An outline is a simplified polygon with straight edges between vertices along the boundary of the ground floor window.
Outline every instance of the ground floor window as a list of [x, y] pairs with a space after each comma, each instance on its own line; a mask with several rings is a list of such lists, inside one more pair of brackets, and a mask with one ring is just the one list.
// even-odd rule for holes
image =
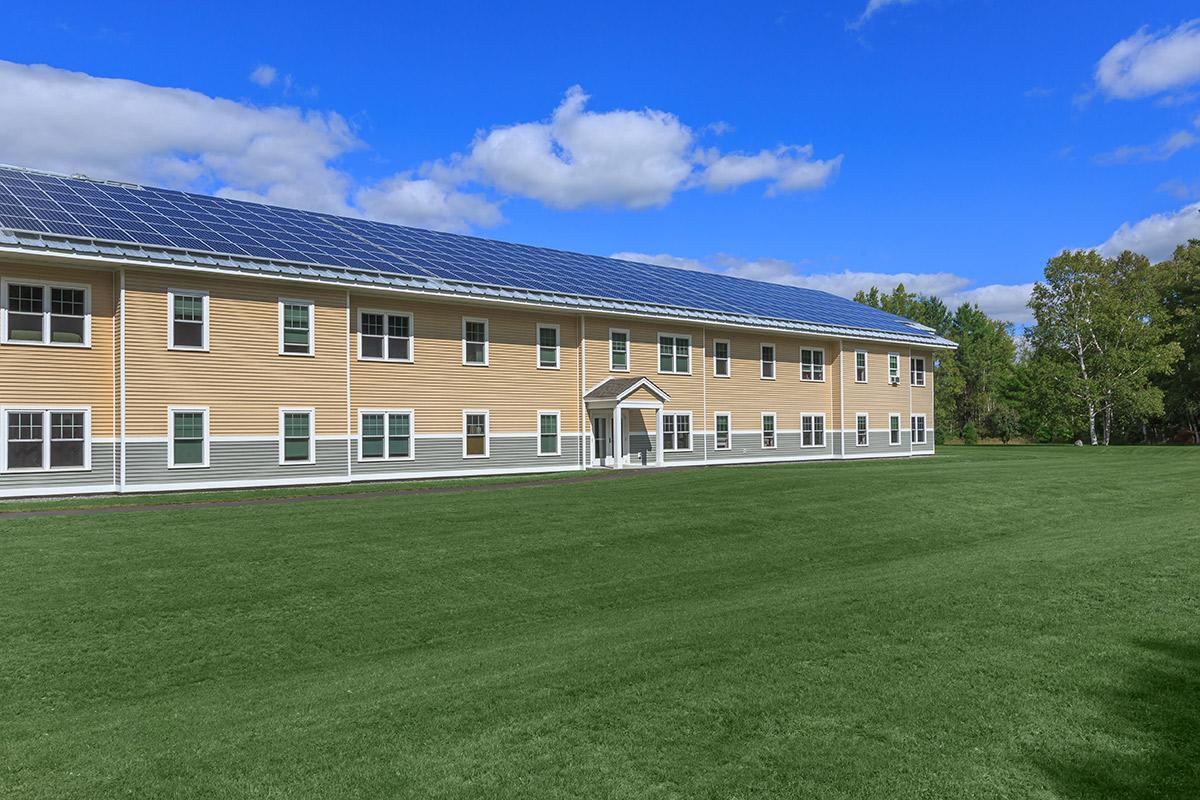
[[470, 411], [464, 412], [464, 458], [486, 458], [490, 455], [489, 412], [485, 411]]
[[314, 463], [315, 457], [313, 422], [315, 412], [311, 409], [280, 409], [280, 464]]
[[773, 449], [777, 447], [776, 432], [776, 415], [773, 413], [764, 413], [762, 416], [761, 439], [763, 448], [768, 449]]
[[911, 419], [911, 434], [913, 444], [926, 444], [926, 420], [925, 415], [914, 415]]
[[539, 448], [538, 452], [540, 456], [551, 456], [560, 455], [560, 442], [559, 427], [560, 413], [556, 411], [542, 411], [538, 413], [539, 425]]
[[717, 413], [715, 416], [715, 450], [731, 450], [731, 415], [728, 413]]
[[168, 467], [173, 468], [208, 466], [208, 410], [204, 408], [170, 408], [169, 415]]
[[23, 409], [7, 411], [4, 416], [4, 468], [11, 470], [85, 469], [90, 465], [90, 412], [85, 409]]
[[824, 447], [825, 419], [824, 414], [807, 414], [801, 416], [802, 447]]
[[412, 432], [412, 412], [408, 410], [361, 410], [359, 421], [360, 432], [359, 449], [359, 461], [410, 459], [413, 457]]
[[856, 446], [869, 446], [869, 438], [868, 415], [864, 414], [858, 414], [856, 418]]
[[890, 445], [897, 445], [901, 444], [901, 418], [899, 414], [891, 414], [889, 420], [889, 441]]
[[684, 413], [662, 414], [662, 421], [663, 451], [688, 451], [692, 450], [691, 439], [691, 413]]

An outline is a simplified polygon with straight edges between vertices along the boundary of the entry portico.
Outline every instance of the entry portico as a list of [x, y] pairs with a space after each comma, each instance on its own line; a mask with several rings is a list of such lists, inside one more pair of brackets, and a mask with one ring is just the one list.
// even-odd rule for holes
[[[592, 429], [593, 443], [591, 451], [591, 466], [619, 468], [635, 464], [628, 460], [635, 450], [631, 446], [631, 437], [635, 427], [631, 422], [629, 411], [654, 410], [654, 454], [652, 466], [663, 465], [662, 417], [665, 402], [670, 402], [670, 396], [645, 376], [623, 378], [609, 378], [590, 390], [584, 397]], [[640, 465], [649, 467], [649, 458]]]

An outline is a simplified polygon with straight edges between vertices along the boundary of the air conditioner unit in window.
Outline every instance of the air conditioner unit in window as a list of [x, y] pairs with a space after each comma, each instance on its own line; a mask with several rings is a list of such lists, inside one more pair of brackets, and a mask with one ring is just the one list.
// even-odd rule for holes
[[900, 381], [899, 376], [891, 376], [889, 380], [890, 385], [899, 385]]

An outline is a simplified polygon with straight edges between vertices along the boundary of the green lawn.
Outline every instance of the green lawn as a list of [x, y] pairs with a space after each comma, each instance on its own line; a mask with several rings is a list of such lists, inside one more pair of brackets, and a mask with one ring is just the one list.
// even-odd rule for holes
[[455, 493], [0, 521], [0, 798], [428, 798], [765, 798], [1200, 797], [1200, 448], [949, 447], [933, 459], [653, 472], [607, 481]]

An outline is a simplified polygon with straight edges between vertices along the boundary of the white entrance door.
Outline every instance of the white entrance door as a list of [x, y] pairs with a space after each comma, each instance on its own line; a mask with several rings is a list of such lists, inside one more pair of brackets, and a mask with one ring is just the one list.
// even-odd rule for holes
[[597, 416], [592, 419], [594, 450], [594, 463], [602, 466], [613, 467], [613, 451], [611, 418], [601, 416]]

